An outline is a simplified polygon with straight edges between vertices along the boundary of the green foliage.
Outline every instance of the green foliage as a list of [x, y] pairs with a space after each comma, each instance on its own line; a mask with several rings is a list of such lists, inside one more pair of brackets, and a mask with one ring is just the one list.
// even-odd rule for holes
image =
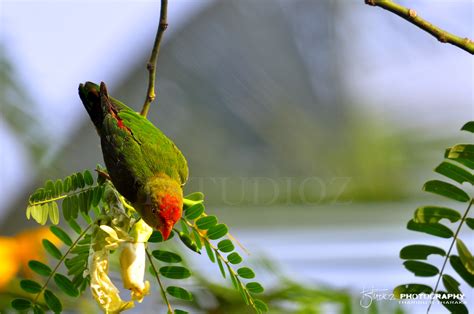
[[51, 268], [47, 265], [46, 265], [39, 261], [34, 260], [30, 260], [28, 264], [29, 268], [36, 273], [43, 276], [50, 276], [52, 271]]
[[252, 269], [251, 269], [247, 267], [242, 267], [237, 270], [237, 274], [241, 277], [247, 279], [251, 279], [255, 277], [255, 274]]
[[63, 275], [59, 273], [56, 273], [53, 278], [54, 278], [54, 281], [59, 288], [68, 295], [72, 297], [77, 297], [79, 294], [79, 292], [70, 279]]
[[[105, 243], [114, 243], [114, 238], [127, 239], [134, 221], [140, 218], [131, 205], [117, 191], [102, 168], [98, 167], [98, 179], [94, 180], [90, 171], [77, 172], [61, 180], [47, 181], [42, 188], [37, 189], [30, 198], [27, 210], [27, 217], [35, 219], [39, 224], [46, 224], [48, 220], [54, 225], [50, 227], [51, 232], [66, 246], [61, 250], [47, 239], [42, 239], [43, 247], [57, 263], [51, 267], [38, 261], [29, 261], [29, 267], [36, 273], [45, 277], [44, 284], [29, 280], [23, 280], [20, 284], [23, 290], [33, 295], [32, 299], [14, 299], [11, 305], [16, 309], [32, 309], [36, 313], [43, 313], [45, 309], [58, 313], [62, 311], [63, 307], [60, 297], [78, 297], [90, 286], [89, 261], [90, 252], [96, 251], [98, 244], [92, 241], [102, 229], [106, 235]], [[243, 259], [236, 250], [227, 226], [218, 222], [217, 216], [208, 216], [205, 212], [204, 195], [199, 192], [186, 196], [184, 200], [184, 212], [179, 225], [180, 230], [175, 228], [165, 242], [175, 239], [192, 251], [199, 254], [204, 247], [211, 262], [217, 263], [219, 271], [224, 278], [228, 277], [244, 301], [258, 313], [269, 310], [264, 302], [255, 298], [254, 294], [263, 292], [263, 286], [257, 282], [244, 282], [255, 277], [255, 272], [249, 267], [234, 269], [233, 265], [241, 263]], [[146, 252], [150, 266], [150, 273], [156, 277], [162, 297], [170, 312], [179, 313], [187, 312], [173, 308], [166, 295], [184, 301], [194, 301], [192, 292], [174, 283], [168, 286], [167, 281], [188, 279], [193, 274], [183, 263], [183, 258], [178, 253], [160, 247]], [[153, 231], [148, 241], [149, 245], [164, 242], [160, 231]], [[60, 219], [60, 211], [71, 230], [68, 231], [56, 225]], [[44, 297], [44, 303], [39, 304], [40, 296]], [[65, 267], [66, 274], [58, 272]], [[116, 247], [110, 247], [112, 254]], [[87, 227], [81, 227], [85, 221]], [[53, 289], [49, 287], [54, 282]], [[81, 216], [83, 222], [78, 221]]]
[[169, 263], [178, 263], [182, 261], [182, 259], [178, 254], [171, 252], [160, 250], [156, 250], [152, 252], [152, 255], [157, 259], [164, 262]]
[[[449, 239], [452, 238], [451, 243], [447, 251], [435, 246], [419, 244], [405, 246], [400, 252], [400, 258], [407, 260], [403, 263], [405, 268], [420, 277], [430, 277], [437, 276], [436, 284], [432, 287], [420, 284], [407, 284], [398, 286], [394, 290], [394, 295], [399, 298], [401, 294], [428, 294], [434, 292], [441, 296], [447, 297], [447, 294], [462, 294], [459, 283], [454, 277], [444, 272], [448, 259], [454, 271], [470, 286], [474, 288], [474, 258], [469, 249], [459, 237], [461, 228], [465, 224], [473, 230], [473, 218], [468, 217], [474, 199], [466, 192], [464, 184], [474, 185], [474, 145], [468, 144], [459, 144], [445, 150], [445, 160], [435, 168], [435, 172], [447, 178], [450, 182], [439, 180], [431, 180], [425, 183], [423, 190], [458, 202], [469, 203], [463, 215], [456, 210], [448, 207], [432, 206], [423, 206], [416, 209], [413, 219], [408, 222], [407, 229]], [[441, 303], [450, 311], [454, 313], [468, 313], [467, 307], [461, 302], [454, 302], [453, 296], [445, 299], [440, 299]], [[428, 260], [432, 254], [443, 256], [444, 261], [440, 269], [432, 264], [419, 260]], [[469, 122], [463, 126], [462, 130], [474, 132], [474, 122]], [[439, 290], [439, 283], [442, 282], [447, 292]], [[449, 223], [457, 223], [455, 229], [445, 224]], [[455, 243], [458, 255], [451, 253]], [[428, 307], [428, 313], [431, 307], [432, 301]]]
[[21, 311], [29, 309], [32, 305], [31, 301], [30, 300], [22, 299], [14, 299], [11, 304], [13, 308], [19, 311]]
[[197, 219], [195, 223], [197, 228], [202, 230], [206, 230], [209, 229], [217, 224], [217, 218], [214, 216], [207, 216]]
[[44, 292], [44, 297], [45, 301], [49, 308], [49, 309], [55, 313], [61, 313], [62, 309], [62, 304], [57, 296], [51, 291], [47, 289]]
[[429, 294], [434, 291], [433, 290], [430, 286], [419, 284], [403, 284], [405, 285], [400, 285], [395, 288], [393, 292], [394, 292], [394, 296], [399, 299], [401, 294], [420, 294], [422, 293]]
[[67, 233], [59, 227], [57, 226], [51, 226], [50, 229], [53, 234], [58, 238], [66, 245], [71, 246], [73, 242]]
[[26, 292], [34, 294], [41, 292], [41, 285], [38, 283], [32, 280], [29, 280], [25, 279], [20, 282], [20, 287]]
[[164, 266], [159, 269], [160, 274], [164, 276], [165, 277], [173, 279], [184, 279], [190, 277], [191, 275], [190, 271], [187, 268], [179, 266]]
[[56, 259], [61, 260], [62, 258], [62, 254], [60, 250], [50, 241], [46, 239], [43, 239], [42, 242], [44, 248], [50, 255]]
[[180, 287], [174, 286], [168, 286], [166, 290], [168, 294], [179, 299], [181, 299], [187, 301], [191, 301], [194, 299], [193, 298], [192, 294], [185, 289]]
[[[196, 252], [193, 248], [199, 248], [204, 246], [210, 261], [217, 264], [222, 276], [225, 278], [229, 276], [233, 286], [239, 293], [246, 304], [252, 306], [257, 313], [268, 311], [266, 304], [262, 301], [255, 298], [253, 294], [263, 292], [263, 288], [260, 283], [254, 282], [244, 283], [243, 279], [251, 279], [255, 277], [254, 271], [248, 267], [242, 267], [235, 270], [232, 265], [241, 263], [243, 260], [239, 253], [235, 251], [235, 247], [228, 232], [228, 228], [225, 224], [219, 223], [217, 217], [213, 216], [208, 216], [205, 212], [205, 208], [203, 203], [203, 194], [192, 194], [185, 197], [184, 205], [185, 211], [182, 220], [185, 223], [184, 228], [191, 228], [190, 234], [182, 237], [180, 232], [180, 238], [187, 247]], [[216, 245], [211, 241], [220, 240]], [[223, 253], [229, 253], [226, 257]], [[230, 238], [221, 239], [226, 236]], [[192, 249], [189, 245], [194, 245]]]
[[431, 277], [437, 275], [439, 272], [438, 268], [428, 263], [412, 260], [410, 260], [403, 263], [406, 268], [417, 276], [424, 277]]
[[30, 196], [26, 214], [28, 219], [32, 218], [40, 224], [45, 225], [48, 219], [54, 224], [59, 224], [59, 210], [58, 201], [62, 200], [62, 209], [64, 218], [68, 221], [72, 218], [77, 219], [79, 211], [86, 214], [88, 213], [92, 206], [97, 206], [103, 192], [100, 186], [93, 186], [94, 182], [91, 172], [87, 170], [82, 173], [78, 172], [69, 176], [62, 180], [59, 179], [54, 182], [51, 180], [46, 181], [43, 187], [39, 188]]

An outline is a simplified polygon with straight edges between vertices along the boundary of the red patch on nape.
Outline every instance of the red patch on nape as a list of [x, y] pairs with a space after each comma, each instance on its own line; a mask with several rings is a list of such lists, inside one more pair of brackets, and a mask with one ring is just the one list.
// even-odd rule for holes
[[118, 127], [123, 129], [127, 129], [125, 125], [124, 125], [122, 120], [120, 119], [117, 120]]
[[162, 199], [160, 205], [160, 209], [159, 214], [162, 219], [166, 222], [167, 222], [171, 221], [173, 224], [178, 221], [181, 217], [181, 215], [182, 211], [180, 202], [178, 198], [167, 194]]
[[117, 122], [117, 125], [119, 128], [129, 132], [130, 134], [131, 132], [131, 130], [124, 124], [122, 119], [118, 116], [116, 111], [112, 108], [111, 107], [110, 112], [113, 117]]

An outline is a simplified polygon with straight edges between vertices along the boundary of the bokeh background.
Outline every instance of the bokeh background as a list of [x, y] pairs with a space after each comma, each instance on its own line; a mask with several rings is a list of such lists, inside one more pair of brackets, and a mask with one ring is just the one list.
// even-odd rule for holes
[[[407, 231], [404, 227], [418, 205], [443, 201], [420, 192], [423, 181], [437, 177], [431, 170], [442, 160], [444, 148], [458, 142], [473, 140], [457, 130], [474, 116], [473, 90], [474, 70], [472, 56], [455, 47], [443, 44], [400, 18], [381, 9], [365, 5], [362, 0], [170, 0], [169, 22], [158, 63], [157, 100], [151, 107], [149, 119], [175, 141], [187, 158], [191, 175], [186, 192], [201, 191], [206, 195], [207, 210], [228, 224], [234, 234], [253, 253], [248, 259], [258, 265], [263, 259], [277, 269], [262, 275], [270, 290], [279, 288], [274, 271], [308, 287], [326, 287], [348, 291], [357, 302], [363, 288], [392, 289], [396, 285], [413, 281], [433, 284], [433, 279], [416, 279], [404, 269], [398, 255], [400, 248], [409, 243], [435, 243], [446, 247], [447, 242]], [[77, 85], [84, 81], [106, 82], [112, 95], [138, 110], [143, 103], [147, 80], [146, 63], [154, 38], [159, 12], [158, 1], [4, 1], [0, 3], [1, 16], [0, 121], [0, 191], [0, 235], [11, 236], [35, 225], [24, 216], [28, 195], [48, 178], [62, 178], [76, 171], [95, 168], [102, 160], [98, 137], [77, 95]], [[398, 1], [416, 9], [419, 14], [441, 27], [461, 36], [474, 37], [473, 4], [470, 0]], [[216, 268], [203, 258], [192, 259], [194, 267], [208, 274], [213, 281], [223, 284]], [[409, 313], [421, 312], [425, 307], [409, 306], [403, 309]], [[143, 305], [152, 309], [160, 299], [154, 298]], [[329, 305], [322, 313], [337, 312], [339, 308]], [[382, 301], [377, 305], [390, 307], [394, 301]], [[311, 305], [301, 313], [312, 313]], [[291, 304], [287, 312], [297, 311]], [[364, 310], [354, 305], [353, 312]]]

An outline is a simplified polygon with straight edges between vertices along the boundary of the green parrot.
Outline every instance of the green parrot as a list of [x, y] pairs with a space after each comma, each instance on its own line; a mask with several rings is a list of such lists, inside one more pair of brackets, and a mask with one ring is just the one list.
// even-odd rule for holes
[[105, 85], [102, 81], [100, 86], [90, 82], [79, 85], [79, 95], [100, 137], [103, 156], [110, 178], [116, 188], [134, 207], [139, 213], [147, 224], [161, 232], [164, 239], [168, 238], [174, 225], [181, 218], [183, 203], [183, 193], [182, 188], [188, 177], [188, 169], [186, 160], [175, 144], [148, 120], [127, 106], [109, 96]]

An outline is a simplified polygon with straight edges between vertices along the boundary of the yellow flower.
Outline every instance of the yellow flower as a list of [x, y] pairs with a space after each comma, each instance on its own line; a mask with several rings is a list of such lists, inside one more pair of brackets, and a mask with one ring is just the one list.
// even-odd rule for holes
[[0, 291], [2, 291], [16, 275], [20, 268], [20, 264], [17, 259], [15, 253], [17, 249], [17, 242], [15, 239], [4, 237], [0, 237], [0, 261], [1, 259], [0, 268]]
[[109, 252], [106, 248], [98, 251], [93, 251], [89, 258], [89, 270], [91, 278], [90, 288], [93, 296], [105, 313], [119, 313], [134, 306], [133, 301], [126, 302], [121, 299], [119, 295], [119, 291], [112, 282], [108, 276], [109, 256]]
[[60, 240], [46, 227], [39, 227], [24, 231], [12, 237], [0, 237], [0, 291], [2, 291], [17, 274], [21, 270], [24, 277], [31, 278], [34, 274], [28, 266], [28, 261], [33, 260], [46, 261], [45, 251], [42, 246], [42, 240], [47, 239], [57, 246], [60, 246]]
[[130, 235], [134, 239], [134, 243], [123, 243], [122, 246], [123, 247], [120, 258], [121, 272], [122, 280], [125, 288], [131, 290], [131, 295], [132, 299], [142, 303], [143, 297], [149, 293], [150, 283], [144, 280], [146, 261], [145, 243], [147, 242], [153, 231], [153, 229], [146, 224], [143, 220], [139, 220], [132, 228]]

